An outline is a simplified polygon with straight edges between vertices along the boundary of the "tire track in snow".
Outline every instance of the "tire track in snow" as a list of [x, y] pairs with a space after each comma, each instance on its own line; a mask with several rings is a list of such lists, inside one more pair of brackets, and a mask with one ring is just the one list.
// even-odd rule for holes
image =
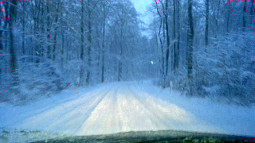
[[[48, 111], [39, 114], [29, 118], [24, 121], [23, 122], [20, 127], [25, 128], [37, 128], [45, 130], [64, 131], [68, 133], [75, 133], [75, 130], [78, 130], [79, 126], [79, 120], [80, 122], [84, 122], [90, 114], [90, 113], [101, 101], [104, 97], [106, 93], [108, 93], [111, 89], [111, 88], [105, 91], [105, 88], [102, 88], [96, 91], [94, 90], [72, 101], [69, 101], [68, 104], [64, 103], [60, 105], [56, 105], [56, 107]], [[84, 115], [85, 113], [85, 117], [84, 117], [80, 115]], [[70, 118], [74, 117], [74, 119], [70, 119]], [[70, 121], [66, 121], [69, 119], [71, 120]], [[83, 109], [82, 111], [80, 110]]]
[[[120, 132], [133, 131], [142, 131], [147, 130], [156, 129], [156, 127], [151, 120], [145, 120], [149, 116], [153, 119], [153, 115], [148, 115], [151, 112], [145, 110], [147, 109], [141, 105], [128, 91], [127, 93], [127, 87], [121, 86], [117, 86], [108, 94], [106, 96], [103, 100], [95, 109], [89, 118], [86, 122], [82, 127], [83, 131], [80, 131], [78, 135], [86, 135], [105, 134], [116, 133]], [[145, 111], [145, 112], [141, 114], [141, 111]]]
[[113, 114], [115, 109], [114, 105], [115, 106], [113, 98], [114, 98], [114, 95], [117, 91], [117, 87], [116, 86], [108, 92], [102, 100], [94, 109], [91, 113], [87, 120], [82, 124], [80, 129], [77, 134], [78, 135], [89, 135], [100, 134], [111, 133], [115, 131], [113, 130], [118, 130], [116, 126], [115, 126], [117, 121], [116, 120], [117, 117]]
[[146, 110], [147, 109], [143, 106], [134, 98], [133, 97], [128, 90], [127, 87], [122, 87], [121, 92], [118, 93], [117, 98], [118, 104], [118, 108], [120, 111], [120, 118], [122, 125], [121, 131], [123, 132], [132, 131], [136, 131], [151, 130], [156, 127], [153, 124], [152, 120], [147, 120], [152, 118], [152, 115], [150, 115], [150, 112]]
[[[160, 119], [164, 121], [167, 125], [167, 129], [190, 131], [210, 132], [221, 132], [223, 131], [218, 128], [216, 128], [207, 124], [193, 116], [192, 114], [186, 111], [186, 110], [179, 107], [174, 104], [163, 101], [150, 96], [146, 96], [148, 95], [147, 93], [132, 86], [131, 90], [136, 97], [140, 102], [142, 104], [145, 106], [147, 105], [147, 108], [156, 115], [160, 116]], [[138, 93], [134, 92], [137, 91]]]
[[[85, 93], [81, 96], [74, 96], [75, 92], [69, 91], [64, 91], [60, 93], [62, 94], [71, 95], [73, 96], [64, 96], [64, 98], [60, 99], [59, 99], [58, 95], [48, 98], [43, 99], [35, 102], [31, 104], [25, 105], [27, 106], [22, 106], [20, 107], [19, 112], [15, 112], [18, 114], [22, 114], [22, 117], [19, 119], [22, 119], [26, 117], [32, 116], [36, 114], [39, 114], [46, 111], [51, 109], [52, 108], [56, 107], [56, 105], [63, 106], [65, 104], [70, 102], [71, 101], [77, 100], [77, 97], [80, 98], [84, 96], [88, 96], [88, 94], [95, 92], [95, 89], [90, 89], [90, 88], [88, 89], [80, 89], [83, 90]], [[22, 108], [29, 106], [34, 109], [28, 112], [26, 111], [25, 110], [26, 114], [24, 114], [24, 109]], [[45, 102], [49, 102], [50, 103], [54, 102], [54, 104], [48, 104], [48, 106], [41, 107], [43, 106]], [[107, 89], [107, 85], [106, 87], [101, 87], [100, 86], [101, 90], [103, 90], [103, 88]]]
[[[61, 131], [65, 130], [65, 131], [71, 127], [73, 128], [67, 133], [69, 133], [75, 135], [80, 128], [81, 124], [83, 124], [87, 119], [90, 115], [91, 113], [96, 107], [103, 99], [106, 95], [111, 89], [110, 89], [105, 92], [104, 90], [104, 93], [100, 93], [101, 95], [97, 97], [96, 97], [90, 101], [89, 100], [89, 105], [85, 104], [84, 103], [78, 106], [74, 107], [75, 108], [71, 111], [73, 112], [67, 112], [63, 117], [62, 115], [62, 120], [57, 121], [58, 125], [52, 124], [56, 126], [51, 126], [52, 129], [57, 129], [58, 127], [59, 131]], [[94, 94], [95, 96], [99, 94]]]
[[[31, 117], [27, 117], [26, 119], [21, 121], [18, 127], [26, 129], [33, 129], [60, 132], [72, 135], [88, 135], [109, 134], [121, 132], [134, 131], [166, 130], [170, 129], [199, 131], [199, 128], [206, 128], [210, 126], [198, 125], [199, 121], [184, 109], [181, 108], [176, 105], [150, 96], [146, 96], [147, 93], [143, 90], [132, 84], [111, 83], [110, 85], [105, 85], [95, 90], [92, 90], [66, 103], [60, 102], [48, 110], [44, 108], [43, 112], [35, 114]], [[66, 101], [64, 98], [60, 101]], [[40, 107], [37, 111], [41, 111]], [[48, 104], [54, 104], [53, 102]]]
[[[167, 123], [162, 116], [163, 115], [158, 113], [160, 112], [158, 110], [157, 113], [152, 110], [156, 110], [151, 108], [152, 103], [148, 103], [146, 104], [143, 102], [142, 102], [141, 98], [138, 98], [139, 94], [134, 91], [134, 90], [130, 88], [132, 87], [128, 87], [128, 89], [131, 94], [133, 99], [137, 101], [138, 105], [143, 106], [144, 109], [148, 112], [149, 112], [150, 116], [150, 118], [148, 117], [146, 117], [150, 119], [148, 120], [151, 120], [154, 126], [154, 130], [160, 130], [167, 129], [168, 126], [169, 128], [169, 124], [167, 124]], [[170, 125], [170, 127], [173, 127], [173, 125]], [[145, 98], [144, 99], [147, 97], [145, 96], [144, 96]]]
[[95, 105], [94, 103], [94, 107], [93, 105], [91, 109], [90, 107], [90, 111], [89, 109], [87, 114], [85, 114], [85, 118], [83, 120], [79, 125], [79, 127], [80, 128], [76, 129], [77, 130], [73, 133], [77, 135], [77, 133], [78, 135], [80, 131], [84, 129], [83, 126], [94, 111], [97, 107], [103, 100], [107, 95], [108, 94], [110, 93], [113, 87], [111, 87], [106, 93], [102, 95], [98, 102], [97, 101]]

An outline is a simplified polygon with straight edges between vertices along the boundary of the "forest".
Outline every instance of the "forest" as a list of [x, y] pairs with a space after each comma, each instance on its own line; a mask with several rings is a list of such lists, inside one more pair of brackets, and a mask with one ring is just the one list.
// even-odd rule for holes
[[[188, 96], [203, 97], [215, 97], [219, 100], [223, 100], [244, 105], [255, 102], [255, 77], [254, 72], [255, 48], [254, 23], [255, 3], [251, 0], [234, 1], [210, 0], [154, 0], [146, 12], [152, 15], [150, 23], [144, 23], [139, 17], [141, 16], [130, 0], [75, 0], [71, 1], [63, 0], [5, 0], [0, 3], [1, 8], [0, 47], [0, 84], [1, 102], [16, 103], [22, 103], [44, 97], [50, 97], [63, 90], [72, 87], [78, 89], [84, 87], [88, 87], [103, 83], [114, 82], [153, 80], [154, 84], [162, 88], [172, 88]], [[147, 36], [141, 33], [147, 31]]]

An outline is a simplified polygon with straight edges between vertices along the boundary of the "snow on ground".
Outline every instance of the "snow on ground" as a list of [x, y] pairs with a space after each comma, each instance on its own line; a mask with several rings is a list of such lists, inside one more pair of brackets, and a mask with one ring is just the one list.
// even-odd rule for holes
[[92, 88], [80, 90], [79, 94], [73, 89], [64, 91], [60, 94], [50, 98], [35, 102], [25, 106], [12, 106], [5, 103], [0, 104], [0, 128], [8, 128], [24, 130], [38, 130], [63, 133], [69, 135], [86, 135], [107, 134], [120, 132], [133, 131], [165, 130], [172, 129], [177, 130], [222, 133], [251, 136], [255, 136], [255, 107], [244, 107], [233, 105], [228, 105], [221, 103], [215, 103], [207, 99], [183, 97], [177, 92], [173, 92], [173, 96], [170, 96], [169, 90], [163, 90], [153, 85], [149, 82], [138, 83], [136, 82], [123, 82], [121, 83], [114, 83], [102, 84]]

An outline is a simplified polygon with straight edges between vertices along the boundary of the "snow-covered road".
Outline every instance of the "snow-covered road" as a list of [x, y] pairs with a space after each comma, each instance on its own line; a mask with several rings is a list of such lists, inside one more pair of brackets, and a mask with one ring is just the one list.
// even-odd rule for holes
[[133, 82], [126, 82], [124, 83], [115, 83], [103, 84], [88, 90], [86, 89], [80, 91], [79, 95], [75, 94], [74, 91], [66, 91], [57, 96], [20, 107], [13, 107], [9, 105], [2, 104], [0, 109], [1, 119], [0, 127], [21, 129], [50, 131], [59, 132], [72, 135], [85, 135], [106, 134], [130, 131], [169, 130], [168, 129], [174, 130], [195, 131], [203, 132], [224, 133], [240, 135], [255, 135], [255, 112], [254, 107], [251, 108], [212, 103], [206, 99], [187, 98], [179, 95], [176, 91], [172, 97], [167, 90], [164, 91], [150, 84], [137, 84]]

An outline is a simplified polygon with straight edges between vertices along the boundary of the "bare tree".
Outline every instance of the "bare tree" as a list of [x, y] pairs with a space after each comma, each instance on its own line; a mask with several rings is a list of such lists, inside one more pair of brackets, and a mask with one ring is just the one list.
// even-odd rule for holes
[[209, 3], [210, 5], [209, 0], [206, 0], [205, 6], [206, 8], [206, 15], [205, 30], [205, 51], [208, 45], [208, 40], [209, 26]]
[[189, 19], [188, 21], [189, 25], [188, 34], [188, 45], [186, 61], [187, 61], [187, 70], [188, 68], [187, 76], [189, 80], [190, 85], [191, 84], [193, 80], [193, 46], [194, 32], [193, 19], [192, 10], [193, 0], [188, 0], [188, 15]]
[[19, 79], [17, 73], [18, 75], [17, 70], [18, 67], [17, 62], [16, 53], [15, 42], [16, 42], [14, 38], [16, 37], [14, 37], [15, 35], [15, 31], [12, 19], [15, 21], [16, 21], [17, 9], [17, 1], [15, 0], [11, 0], [10, 9], [10, 18], [9, 22], [10, 38], [10, 63], [11, 73], [13, 77], [13, 85], [15, 85], [15, 86], [19, 84]]
[[89, 84], [90, 82], [90, 78], [91, 70], [90, 72], [91, 64], [91, 54], [92, 38], [92, 29], [91, 25], [92, 19], [91, 13], [92, 15], [91, 4], [91, 0], [88, 0], [87, 6], [88, 12], [88, 32], [87, 41], [88, 39], [87, 54], [88, 58], [87, 65], [88, 66], [87, 69], [86, 83]]

